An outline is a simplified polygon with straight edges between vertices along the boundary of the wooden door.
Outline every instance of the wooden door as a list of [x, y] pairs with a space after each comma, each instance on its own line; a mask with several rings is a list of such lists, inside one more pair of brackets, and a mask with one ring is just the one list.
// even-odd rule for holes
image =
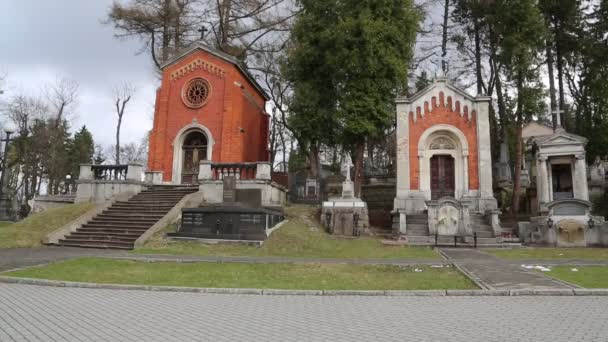
[[454, 197], [455, 189], [455, 176], [454, 159], [449, 155], [435, 155], [430, 159], [431, 179], [431, 196], [432, 200], [437, 200], [443, 197]]

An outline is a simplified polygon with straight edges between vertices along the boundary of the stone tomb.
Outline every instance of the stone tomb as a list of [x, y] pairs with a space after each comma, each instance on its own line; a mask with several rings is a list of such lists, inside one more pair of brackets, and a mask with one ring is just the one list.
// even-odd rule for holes
[[345, 167], [346, 175], [346, 179], [342, 185], [342, 197], [330, 198], [329, 201], [323, 202], [321, 220], [324, 224], [326, 228], [331, 234], [345, 236], [358, 236], [363, 232], [369, 228], [369, 220], [367, 207], [366, 203], [359, 198], [354, 197], [354, 185], [350, 178], [350, 163], [346, 163]]
[[221, 204], [211, 205], [199, 208], [188, 208], [182, 209], [182, 220], [178, 232], [168, 234], [169, 237], [176, 239], [234, 240], [245, 241], [264, 241], [272, 231], [274, 227], [285, 218], [281, 208], [267, 208], [261, 207], [261, 191], [257, 189], [237, 189], [237, 178], [233, 176], [224, 176], [222, 180], [223, 186], [222, 197], [223, 201]]

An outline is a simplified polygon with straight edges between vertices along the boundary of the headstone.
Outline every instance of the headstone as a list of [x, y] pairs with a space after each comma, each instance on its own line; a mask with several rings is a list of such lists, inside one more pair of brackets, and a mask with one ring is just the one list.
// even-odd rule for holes
[[512, 177], [511, 170], [509, 162], [509, 156], [508, 145], [504, 142], [500, 144], [500, 155], [498, 163], [495, 164], [496, 172], [496, 177], [498, 181], [503, 182], [512, 182]]
[[223, 203], [229, 204], [237, 202], [236, 201], [236, 177], [234, 176], [224, 176], [223, 179]]
[[594, 165], [590, 166], [590, 178], [592, 182], [597, 183], [602, 183], [602, 185], [605, 181], [606, 175], [606, 171], [604, 165], [599, 156], [595, 159]]

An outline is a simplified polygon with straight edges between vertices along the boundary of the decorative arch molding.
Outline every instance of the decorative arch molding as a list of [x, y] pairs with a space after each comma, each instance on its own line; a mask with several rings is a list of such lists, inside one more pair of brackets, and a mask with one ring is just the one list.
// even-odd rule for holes
[[[469, 193], [468, 156], [469, 155], [467, 139], [462, 131], [453, 126], [445, 124], [439, 124], [429, 128], [423, 132], [418, 142], [419, 182], [419, 188], [424, 194], [427, 200], [431, 200], [431, 171], [430, 166], [431, 158], [436, 155], [450, 155], [454, 160], [454, 169], [455, 198], [460, 199]], [[451, 143], [451, 146], [444, 146], [441, 148], [433, 148], [434, 144], [439, 140], [444, 140]]]
[[418, 142], [418, 157], [423, 156], [425, 152], [434, 139], [440, 136], [446, 136], [446, 134], [441, 134], [447, 132], [452, 133], [447, 136], [452, 136], [456, 138], [464, 156], [468, 156], [469, 152], [469, 148], [467, 139], [463, 132], [459, 129], [451, 125], [443, 124], [439, 124], [431, 127], [424, 131], [420, 138]]
[[193, 123], [183, 127], [177, 134], [172, 144], [173, 148], [172, 184], [180, 184], [184, 157], [182, 147], [185, 139], [188, 134], [192, 132], [201, 132], [207, 137], [207, 151], [206, 160], [212, 160], [212, 155], [214, 140], [210, 130], [206, 127], [200, 124], [193, 122]]

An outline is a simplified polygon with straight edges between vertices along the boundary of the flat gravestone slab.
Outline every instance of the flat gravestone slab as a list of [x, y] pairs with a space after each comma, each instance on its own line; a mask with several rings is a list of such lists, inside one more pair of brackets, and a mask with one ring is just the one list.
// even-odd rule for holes
[[261, 207], [262, 202], [261, 197], [261, 189], [237, 189], [236, 192], [236, 201], [241, 204], [243, 204], [247, 206], [256, 208]]
[[236, 201], [236, 177], [232, 176], [224, 176], [223, 179], [223, 202], [226, 203], [235, 203]]

